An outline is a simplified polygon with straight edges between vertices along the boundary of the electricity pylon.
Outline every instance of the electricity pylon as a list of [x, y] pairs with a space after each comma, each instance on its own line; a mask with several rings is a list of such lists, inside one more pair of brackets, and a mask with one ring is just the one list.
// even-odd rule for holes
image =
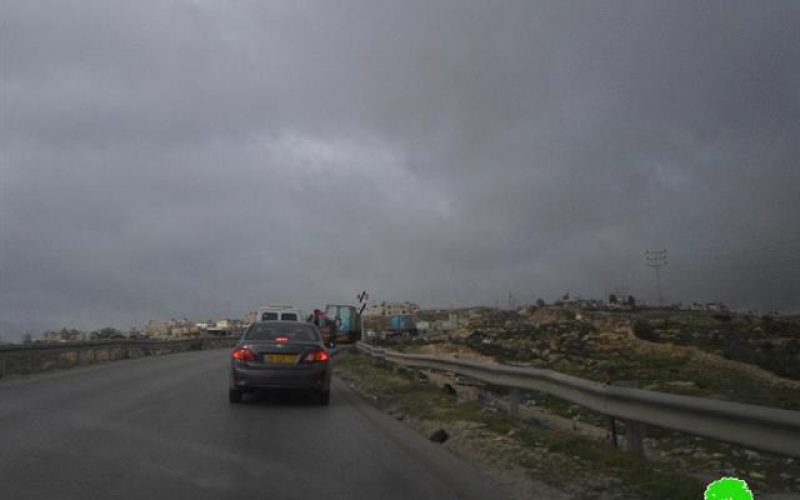
[[661, 250], [649, 250], [645, 251], [646, 266], [653, 268], [655, 272], [658, 301], [659, 307], [663, 307], [663, 299], [660, 276], [660, 269], [667, 265], [667, 252], [665, 248]]

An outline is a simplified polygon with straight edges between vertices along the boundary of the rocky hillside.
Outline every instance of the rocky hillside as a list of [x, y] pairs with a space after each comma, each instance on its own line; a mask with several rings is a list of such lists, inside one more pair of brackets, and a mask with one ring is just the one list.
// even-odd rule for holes
[[[451, 333], [448, 341], [425, 348], [426, 352], [453, 352], [452, 346], [504, 363], [549, 368], [605, 383], [636, 380], [640, 387], [656, 390], [800, 410], [800, 382], [782, 375], [793, 375], [798, 363], [794, 349], [799, 337], [789, 320], [733, 319], [716, 318], [704, 313], [614, 313], [598, 311], [580, 311], [559, 307], [528, 308], [520, 312], [488, 311], [473, 319], [469, 327]], [[770, 364], [763, 353], [771, 353], [780, 363]], [[727, 346], [735, 345], [741, 352], [732, 357]], [[769, 350], [766, 341], [781, 348]], [[762, 361], [758, 363], [746, 363], [750, 359]]]

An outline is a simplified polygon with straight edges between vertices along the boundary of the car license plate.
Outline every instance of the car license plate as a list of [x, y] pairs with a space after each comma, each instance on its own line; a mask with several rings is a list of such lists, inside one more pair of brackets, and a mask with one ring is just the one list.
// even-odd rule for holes
[[293, 364], [297, 356], [293, 354], [267, 354], [266, 357], [267, 362], [273, 363], [288, 364]]

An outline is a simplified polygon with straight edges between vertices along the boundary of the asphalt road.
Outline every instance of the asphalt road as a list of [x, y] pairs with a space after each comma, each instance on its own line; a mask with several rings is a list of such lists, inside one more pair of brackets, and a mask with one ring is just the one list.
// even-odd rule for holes
[[110, 499], [339, 498], [502, 498], [499, 488], [475, 468], [455, 458], [452, 454], [374, 409], [334, 377], [330, 407], [319, 407], [306, 397], [265, 398], [245, 405], [230, 405], [227, 400], [227, 349], [125, 361], [14, 380], [0, 381], [0, 499]]

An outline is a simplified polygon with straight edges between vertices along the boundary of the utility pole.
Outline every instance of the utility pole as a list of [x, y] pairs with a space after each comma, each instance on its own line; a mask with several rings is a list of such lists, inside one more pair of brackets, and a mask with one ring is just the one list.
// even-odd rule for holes
[[655, 272], [658, 301], [659, 307], [663, 307], [663, 299], [660, 276], [660, 269], [667, 265], [667, 252], [665, 248], [661, 250], [649, 250], [645, 251], [646, 266], [653, 268]]

